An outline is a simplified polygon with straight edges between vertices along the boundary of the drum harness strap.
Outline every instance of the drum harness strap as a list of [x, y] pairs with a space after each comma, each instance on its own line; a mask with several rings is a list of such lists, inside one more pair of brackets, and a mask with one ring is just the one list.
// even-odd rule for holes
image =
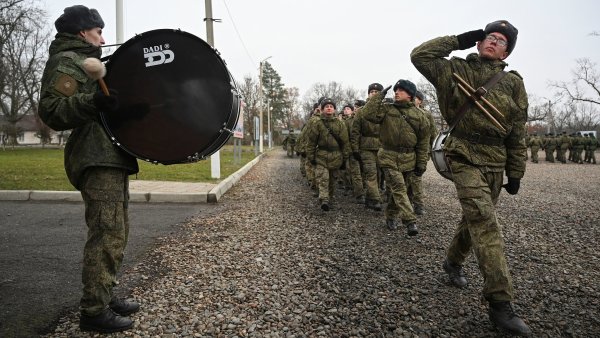
[[[454, 137], [466, 140], [472, 143], [484, 144], [494, 146], [501, 146], [505, 140], [501, 138], [487, 136], [476, 133], [470, 133], [459, 131], [455, 131], [454, 129], [459, 122], [464, 116], [467, 110], [473, 101], [469, 100], [460, 107], [454, 120], [448, 129], [447, 133]], [[507, 71], [500, 71], [493, 76], [487, 83], [477, 89], [472, 95], [478, 98], [480, 98], [492, 89], [503, 77], [507, 75]]]

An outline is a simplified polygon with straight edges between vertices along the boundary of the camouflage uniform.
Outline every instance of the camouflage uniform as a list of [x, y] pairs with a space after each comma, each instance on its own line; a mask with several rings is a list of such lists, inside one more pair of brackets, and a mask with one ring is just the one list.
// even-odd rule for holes
[[546, 155], [546, 161], [553, 163], [555, 162], [554, 155], [554, 151], [556, 150], [558, 143], [556, 138], [551, 134], [545, 139], [543, 147], [544, 147]]
[[[350, 147], [348, 133], [345, 124], [334, 116], [329, 117], [322, 113], [318, 120], [311, 120], [307, 128], [306, 141], [306, 147], [307, 159], [316, 163], [315, 173], [319, 194], [319, 199], [321, 203], [330, 203], [334, 195], [335, 181], [335, 173], [349, 157]], [[335, 137], [331, 134], [329, 130], [339, 138], [342, 144], [339, 144]]]
[[589, 163], [596, 164], [596, 160], [595, 153], [596, 150], [600, 144], [598, 140], [594, 135], [595, 134], [590, 134], [590, 143], [589, 147], [590, 153]]
[[568, 136], [563, 132], [561, 136], [557, 139], [557, 160], [563, 163], [566, 163], [567, 159], [566, 158], [566, 152], [567, 150], [570, 146], [570, 140]]
[[310, 160], [306, 157], [307, 151], [308, 139], [307, 137], [310, 126], [313, 122], [320, 120], [320, 113], [313, 113], [309, 119], [302, 134], [300, 138], [297, 142], [297, 147], [301, 149], [302, 155], [306, 160], [304, 161], [305, 165], [306, 178], [307, 178], [309, 186], [313, 189], [317, 189], [317, 185], [315, 177], [315, 166], [311, 164]]
[[[357, 198], [365, 195], [365, 191], [361, 174], [360, 162], [351, 155], [348, 160], [347, 171], [350, 177], [350, 182], [352, 186], [353, 193], [353, 197]], [[347, 128], [348, 133], [350, 134], [355, 120], [355, 116], [353, 115], [344, 119], [344, 122]]]
[[85, 203], [85, 215], [88, 231], [84, 252], [82, 280], [84, 287], [80, 305], [82, 314], [94, 317], [105, 309], [111, 298], [112, 289], [116, 282], [116, 276], [121, 266], [124, 249], [127, 243], [129, 227], [128, 220], [128, 175], [138, 172], [137, 160], [114, 145], [102, 126], [98, 111], [93, 100], [93, 95], [98, 89], [98, 83], [88, 78], [82, 68], [82, 61], [88, 57], [100, 58], [100, 49], [71, 34], [59, 33], [51, 44], [49, 51], [49, 59], [43, 74], [39, 108], [39, 115], [48, 126], [58, 131], [73, 129], [65, 148], [65, 168], [68, 177], [73, 186], [80, 190]]
[[297, 142], [297, 138], [295, 134], [294, 135], [292, 130], [289, 135], [285, 137], [282, 143], [284, 148], [287, 152], [287, 156], [289, 157], [293, 157], [294, 156], [295, 148]]
[[538, 152], [541, 146], [542, 146], [542, 142], [540, 138], [534, 135], [530, 140], [528, 145], [530, 146], [531, 150], [531, 161], [535, 163], [538, 163]]
[[[504, 252], [504, 243], [501, 227], [496, 217], [495, 207], [502, 185], [504, 170], [509, 178], [518, 179], [523, 177], [525, 170], [525, 127], [528, 105], [527, 96], [522, 79], [517, 73], [511, 71], [486, 94], [486, 98], [506, 115], [498, 121], [506, 128], [506, 132], [497, 129], [474, 105], [470, 105], [465, 114], [445, 142], [445, 151], [450, 160], [450, 166], [462, 209], [462, 218], [447, 253], [448, 260], [455, 264], [463, 265], [472, 249], [476, 256], [484, 281], [483, 295], [490, 302], [513, 301], [513, 287]], [[468, 100], [458, 87], [452, 76], [453, 71], [457, 73], [475, 88], [482, 86], [497, 73], [505, 68], [506, 63], [499, 60], [492, 61], [480, 58], [476, 53], [469, 54], [465, 59], [454, 57], [446, 59], [452, 51], [458, 50], [459, 44], [456, 36], [445, 36], [428, 41], [417, 47], [411, 53], [412, 62], [422, 75], [435, 86], [442, 115], [447, 122], [452, 122], [461, 106]]]
[[581, 164], [582, 163], [583, 163], [581, 156], [584, 146], [584, 140], [580, 132], [577, 132], [576, 136], [573, 138], [572, 142], [573, 150], [574, 150], [573, 157], [573, 162]]
[[[417, 208], [422, 208], [424, 204], [423, 200], [424, 196], [423, 189], [422, 176], [412, 175], [411, 174], [411, 178], [408, 182], [407, 189], [408, 196], [410, 201], [413, 205], [417, 213]], [[427, 119], [429, 126], [429, 138], [428, 159], [431, 155], [431, 150], [433, 142], [438, 133], [433, 117], [431, 113], [423, 109], [418, 107], [417, 109], [424, 114]]]
[[380, 129], [380, 125], [369, 121], [364, 118], [364, 106], [356, 115], [350, 132], [351, 138], [351, 148], [353, 153], [359, 152], [362, 165], [363, 184], [366, 190], [366, 202], [372, 204], [382, 202], [379, 191], [378, 176], [378, 171], [379, 163], [377, 153], [380, 147], [379, 135]]
[[429, 147], [429, 122], [423, 113], [410, 102], [399, 102], [391, 104], [382, 102], [382, 94], [378, 93], [370, 99], [362, 110], [364, 119], [381, 125], [380, 130], [381, 147], [378, 152], [379, 162], [385, 174], [386, 184], [391, 190], [391, 199], [388, 203], [385, 212], [386, 220], [396, 220], [399, 215], [404, 225], [415, 223], [416, 217], [407, 195], [406, 181], [410, 180], [416, 167], [425, 170], [427, 164]]
[[589, 148], [591, 144], [591, 141], [587, 133], [586, 135], [585, 133], [584, 138], [584, 161], [585, 162], [589, 163], [590, 161], [590, 150]]

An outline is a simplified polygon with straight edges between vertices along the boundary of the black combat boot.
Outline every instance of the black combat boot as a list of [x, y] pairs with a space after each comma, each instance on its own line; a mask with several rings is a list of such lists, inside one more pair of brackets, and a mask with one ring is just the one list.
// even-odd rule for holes
[[418, 233], [417, 223], [413, 222], [406, 225], [407, 230], [407, 234], [410, 236], [416, 236]]
[[514, 335], [523, 336], [527, 336], [531, 334], [531, 330], [520, 317], [515, 314], [511, 303], [507, 301], [503, 302], [489, 302], [489, 318], [491, 322], [499, 328], [507, 331]]
[[138, 302], [128, 301], [124, 299], [119, 299], [115, 297], [110, 301], [109, 306], [115, 313], [121, 316], [127, 316], [140, 310], [140, 306]]
[[359, 204], [365, 204], [365, 196], [363, 195], [359, 195], [361, 196], [356, 197], [356, 203]]
[[423, 207], [420, 205], [415, 204], [414, 207], [414, 211], [416, 215], [423, 215], [424, 213]]
[[124, 331], [133, 327], [133, 322], [131, 319], [117, 315], [111, 309], [107, 307], [98, 315], [92, 317], [82, 314], [81, 313], [79, 326], [82, 331], [94, 331], [102, 333], [110, 333]]
[[392, 219], [386, 219], [386, 226], [387, 226], [389, 230], [397, 230], [398, 224], [398, 222], [396, 220]]
[[372, 206], [372, 209], [376, 211], [382, 211], [382, 206], [380, 202], [376, 201], [375, 201]]
[[461, 288], [467, 286], [467, 280], [465, 276], [461, 265], [459, 265], [452, 263], [447, 259], [443, 262], [443, 268], [448, 275], [451, 282], [454, 285]]
[[325, 201], [321, 203], [321, 209], [324, 211], [329, 211], [330, 209], [329, 203]]

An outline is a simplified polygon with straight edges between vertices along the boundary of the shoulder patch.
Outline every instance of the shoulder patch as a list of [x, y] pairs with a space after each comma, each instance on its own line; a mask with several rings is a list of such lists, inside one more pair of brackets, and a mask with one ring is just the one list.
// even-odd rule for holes
[[57, 80], [54, 87], [57, 91], [65, 95], [66, 96], [71, 96], [76, 92], [78, 88], [78, 84], [76, 80], [72, 77], [69, 75], [65, 74], [61, 74]]
[[523, 79], [523, 77], [515, 70], [510, 70], [509, 73], [511, 73], [517, 76], [521, 79]]

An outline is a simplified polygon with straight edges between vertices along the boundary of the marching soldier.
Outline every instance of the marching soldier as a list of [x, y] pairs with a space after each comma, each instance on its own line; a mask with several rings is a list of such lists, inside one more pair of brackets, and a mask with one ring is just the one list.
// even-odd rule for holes
[[567, 150], [570, 146], [570, 140], [568, 136], [567, 137], [566, 132], [563, 131], [560, 137], [557, 142], [557, 160], [564, 164], [565, 162], [566, 164], [566, 152]]
[[555, 161], [554, 156], [554, 152], [557, 146], [557, 141], [553, 133], [549, 133], [545, 140], [543, 147], [544, 147], [546, 155], [545, 159], [547, 162], [554, 163]]
[[[455, 286], [464, 287], [467, 283], [462, 266], [471, 252], [475, 253], [484, 280], [483, 295], [489, 303], [489, 318], [497, 326], [514, 334], [527, 335], [532, 331], [514, 312], [511, 303], [514, 299], [512, 282], [504, 252], [504, 241], [501, 228], [496, 217], [495, 207], [502, 187], [510, 194], [517, 194], [525, 171], [525, 140], [528, 103], [527, 95], [521, 76], [515, 72], [501, 73], [507, 65], [503, 60], [514, 50], [518, 31], [513, 25], [503, 19], [489, 24], [484, 28], [457, 35], [439, 37], [424, 43], [412, 50], [411, 59], [415, 66], [436, 88], [442, 115], [454, 128], [445, 142], [444, 149], [449, 158], [453, 179], [462, 209], [462, 217], [443, 266]], [[505, 114], [499, 119], [486, 115], [459, 87], [476, 96], [476, 103], [494, 107]], [[478, 52], [470, 54], [464, 59], [457, 57], [446, 59], [453, 51], [468, 49], [476, 45]], [[460, 80], [467, 81], [475, 88], [490, 87], [473, 93], [465, 88]], [[508, 177], [508, 183], [503, 185], [503, 172]], [[489, 104], [481, 100], [477, 100], [483, 94]], [[494, 81], [498, 82], [496, 87], [489, 84]]]
[[[423, 215], [424, 212], [423, 207], [424, 204], [423, 199], [424, 198], [423, 191], [422, 176], [412, 175], [407, 183], [407, 190], [409, 199], [416, 215]], [[434, 140], [438, 133], [432, 114], [421, 107], [424, 97], [423, 93], [417, 90], [414, 100], [415, 107], [427, 118], [429, 125], [429, 133], [430, 137], [428, 141], [429, 148], [428, 151], [428, 159], [431, 155], [431, 148]]]
[[311, 122], [307, 131], [307, 144], [306, 148], [307, 158], [315, 168], [315, 173], [318, 189], [318, 195], [321, 209], [325, 211], [329, 211], [331, 206], [335, 188], [335, 175], [338, 170], [345, 168], [345, 164], [350, 152], [350, 147], [348, 133], [346, 127], [343, 122], [336, 118], [335, 113], [336, 105], [331, 99], [326, 98], [322, 100], [320, 107], [322, 113], [319, 119]]
[[289, 134], [285, 137], [282, 143], [287, 152], [287, 156], [290, 157], [294, 157], [295, 147], [297, 140], [295, 133], [294, 135], [294, 130], [295, 129], [291, 128], [289, 130]]
[[573, 139], [573, 148], [574, 152], [573, 157], [573, 162], [580, 164], [584, 164], [581, 157], [584, 146], [584, 140], [582, 135], [581, 132], [577, 132], [575, 137]]
[[407, 194], [406, 182], [410, 180], [412, 175], [422, 176], [426, 169], [428, 158], [429, 144], [429, 122], [423, 113], [412, 102], [416, 93], [416, 86], [410, 81], [401, 79], [393, 87], [395, 95], [393, 104], [381, 102], [384, 96], [391, 86], [371, 98], [363, 109], [363, 116], [366, 120], [380, 125], [380, 135], [381, 147], [378, 152], [378, 158], [385, 175], [386, 185], [390, 191], [390, 199], [385, 210], [386, 225], [391, 230], [397, 229], [399, 216], [406, 228], [408, 236], [414, 236], [418, 234], [415, 214]]
[[535, 133], [531, 138], [528, 144], [531, 150], [531, 162], [536, 163], [538, 163], [538, 152], [541, 146], [542, 146], [542, 142], [540, 138]]
[[[366, 196], [365, 203], [366, 207], [378, 211], [382, 211], [382, 202], [379, 191], [378, 176], [378, 169], [379, 165], [378, 161], [377, 152], [380, 148], [379, 133], [380, 125], [364, 119], [364, 108], [357, 113], [351, 132], [351, 146], [353, 158], [362, 164], [363, 183], [366, 189]], [[383, 89], [382, 85], [378, 83], [374, 83], [368, 86], [368, 102]]]
[[[346, 171], [348, 179], [348, 181], [353, 192], [353, 196], [358, 204], [365, 204], [364, 188], [362, 179], [361, 174], [360, 162], [356, 160], [353, 156], [350, 156], [348, 160]], [[361, 108], [347, 104], [344, 108], [344, 115], [345, 117], [344, 122], [346, 126], [349, 134], [352, 129], [353, 124], [355, 120], [355, 109], [358, 110]]]
[[589, 163], [594, 164], [596, 164], [595, 152], [598, 147], [600, 144], [600, 143], [593, 133], [590, 133], [589, 135], [590, 139], [589, 150], [590, 152]]

